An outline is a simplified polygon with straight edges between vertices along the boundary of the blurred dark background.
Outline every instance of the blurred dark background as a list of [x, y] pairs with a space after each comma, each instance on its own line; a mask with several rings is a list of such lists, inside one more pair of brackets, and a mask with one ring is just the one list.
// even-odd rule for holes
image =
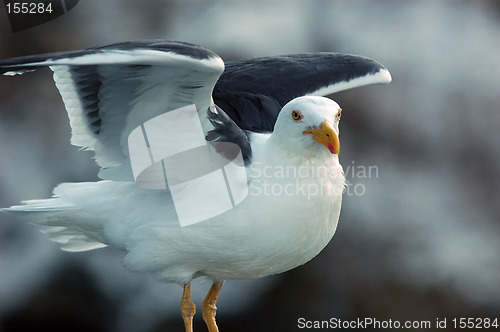
[[[317, 320], [371, 318], [396, 321], [434, 321], [447, 318], [447, 330], [453, 330], [452, 318], [469, 317], [500, 318], [500, 154], [500, 6], [498, 1], [463, 1], [441, 0], [404, 2], [396, 0], [366, 1], [153, 1], [115, 0], [111, 1], [81, 1], [70, 13], [30, 30], [11, 33], [4, 7], [0, 5], [0, 58], [84, 48], [127, 40], [159, 38], [196, 42], [216, 52], [225, 60], [300, 52], [333, 51], [368, 56], [386, 65], [394, 77], [391, 85], [365, 87], [332, 95], [344, 110], [341, 126], [342, 160], [349, 181], [337, 234], [325, 250], [310, 263], [284, 274], [253, 281], [228, 281], [220, 295], [218, 319], [221, 331], [298, 331], [298, 319]], [[179, 309], [181, 286], [157, 284], [150, 276], [131, 273], [121, 266], [122, 253], [110, 249], [74, 254], [63, 252], [35, 228], [16, 217], [0, 213], [0, 331], [184, 331]], [[51, 72], [47, 69], [21, 76], [0, 77], [0, 207], [7, 207], [23, 200], [50, 197], [52, 188], [60, 182], [98, 180], [91, 152], [82, 152], [69, 144], [70, 130], [62, 101], [51, 79]], [[195, 302], [199, 305], [209, 286], [196, 281], [193, 286]], [[206, 331], [199, 311], [194, 330]]]

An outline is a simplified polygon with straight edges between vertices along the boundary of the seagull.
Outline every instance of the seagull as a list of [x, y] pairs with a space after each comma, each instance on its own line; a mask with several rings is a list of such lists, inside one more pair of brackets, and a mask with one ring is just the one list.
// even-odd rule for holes
[[[217, 299], [225, 280], [258, 278], [288, 271], [311, 260], [329, 243], [337, 228], [345, 180], [339, 160], [339, 123], [342, 111], [338, 104], [325, 96], [347, 89], [373, 84], [388, 84], [392, 79], [385, 66], [365, 57], [328, 52], [266, 57], [224, 62], [217, 54], [203, 47], [185, 42], [161, 40], [144, 40], [74, 51], [36, 55], [0, 60], [0, 74], [17, 75], [47, 66], [53, 71], [55, 83], [64, 101], [72, 131], [71, 144], [94, 151], [96, 164], [101, 168], [98, 182], [63, 183], [55, 187], [52, 198], [26, 201], [2, 211], [25, 215], [64, 250], [74, 252], [91, 250], [108, 246], [127, 252], [122, 261], [129, 270], [150, 273], [159, 281], [177, 283], [184, 287], [181, 303], [181, 310], [186, 332], [192, 332], [196, 307], [191, 298], [190, 285], [194, 278], [205, 278], [213, 283], [202, 305], [202, 316], [210, 332], [219, 331], [215, 320]], [[196, 151], [211, 151], [210, 156], [218, 155], [221, 162], [207, 170]], [[172, 151], [155, 157], [156, 145]], [[227, 144], [235, 149], [218, 148], [216, 144]], [[181, 219], [186, 216], [192, 219], [183, 225]], [[177, 165], [175, 176], [168, 167]], [[147, 142], [139, 149], [135, 141]], [[201, 150], [189, 143], [195, 139]], [[144, 174], [150, 181], [140, 182]], [[190, 153], [190, 158], [178, 157]]]

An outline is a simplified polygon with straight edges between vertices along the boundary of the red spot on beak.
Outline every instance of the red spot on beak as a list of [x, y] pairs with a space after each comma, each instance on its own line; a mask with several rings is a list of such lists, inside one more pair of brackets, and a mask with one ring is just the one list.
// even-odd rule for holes
[[330, 154], [335, 154], [337, 153], [335, 149], [335, 148], [332, 143], [328, 143], [327, 149], [328, 147], [328, 150], [332, 153]]

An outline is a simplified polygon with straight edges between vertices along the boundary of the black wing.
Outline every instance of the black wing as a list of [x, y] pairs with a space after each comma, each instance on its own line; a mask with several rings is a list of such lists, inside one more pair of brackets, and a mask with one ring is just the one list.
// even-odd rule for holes
[[371, 84], [383, 84], [391, 82], [391, 76], [385, 67], [375, 61], [364, 57], [334, 53], [313, 53], [259, 58], [227, 62], [223, 73], [216, 84], [213, 94], [214, 102], [220, 107], [243, 129], [258, 132], [271, 132], [279, 112], [284, 105], [294, 98], [305, 95], [318, 95], [325, 96], [339, 91]]

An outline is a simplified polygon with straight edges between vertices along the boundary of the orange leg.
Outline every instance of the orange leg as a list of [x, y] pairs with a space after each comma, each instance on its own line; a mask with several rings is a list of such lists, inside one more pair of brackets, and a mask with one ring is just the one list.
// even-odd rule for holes
[[193, 332], [193, 318], [195, 314], [196, 310], [196, 306], [192, 301], [190, 291], [190, 283], [184, 284], [184, 289], [181, 304], [181, 311], [184, 322], [185, 328], [185, 332]]
[[219, 332], [215, 319], [217, 307], [216, 306], [217, 299], [224, 282], [221, 282], [214, 282], [205, 298], [202, 303], [202, 310], [203, 318], [208, 328], [209, 332]]

